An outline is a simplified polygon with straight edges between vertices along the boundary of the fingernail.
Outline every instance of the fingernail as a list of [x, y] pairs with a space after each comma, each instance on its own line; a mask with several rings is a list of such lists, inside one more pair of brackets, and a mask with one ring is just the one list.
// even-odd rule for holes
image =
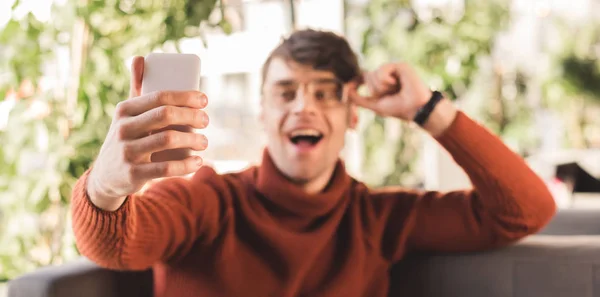
[[199, 93], [198, 96], [198, 98], [203, 105], [207, 103], [207, 98], [205, 94], [203, 93]]
[[205, 135], [204, 137], [203, 135], [202, 139], [202, 143], [205, 148], [208, 146], [208, 140]]
[[196, 163], [198, 167], [201, 167], [203, 164], [203, 160], [202, 158], [197, 156], [196, 159]]
[[208, 126], [209, 122], [209, 118], [208, 115], [206, 115], [203, 117], [203, 121], [202, 119], [204, 127]]

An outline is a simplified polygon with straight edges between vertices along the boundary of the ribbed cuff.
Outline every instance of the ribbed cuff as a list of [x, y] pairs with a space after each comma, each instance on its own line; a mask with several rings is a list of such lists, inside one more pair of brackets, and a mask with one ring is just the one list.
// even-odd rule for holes
[[85, 204], [85, 208], [91, 208], [91, 212], [98, 212], [106, 214], [115, 215], [121, 213], [126, 212], [130, 204], [131, 196], [127, 196], [125, 200], [121, 206], [117, 210], [113, 211], [109, 211], [102, 209], [98, 207], [92, 202], [87, 190], [88, 179], [92, 169], [90, 168], [82, 175], [75, 185], [73, 190], [72, 197], [74, 205], [77, 202], [76, 199], [82, 199], [78, 202]]
[[73, 188], [71, 205], [72, 223], [77, 246], [81, 253], [85, 256], [91, 259], [100, 265], [108, 267], [115, 267], [120, 265], [119, 260], [123, 242], [122, 243], [125, 221], [129, 211], [130, 199], [127, 199], [119, 209], [115, 211], [107, 211], [100, 208], [92, 203], [87, 192], [87, 184], [91, 168], [81, 176]]

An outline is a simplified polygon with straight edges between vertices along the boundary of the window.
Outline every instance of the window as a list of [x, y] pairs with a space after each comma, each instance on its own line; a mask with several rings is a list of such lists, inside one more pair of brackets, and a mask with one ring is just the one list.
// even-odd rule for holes
[[232, 106], [240, 107], [248, 101], [244, 99], [249, 95], [248, 73], [234, 73], [232, 74], [227, 74], [223, 75], [222, 80], [222, 84], [221, 92], [220, 96], [221, 104], [227, 106]]
[[209, 129], [206, 131], [209, 138], [209, 148], [204, 155], [212, 160], [254, 160], [261, 155], [263, 144], [260, 140], [261, 130], [257, 119], [249, 105], [252, 104], [251, 96], [250, 74], [246, 73], [231, 73], [216, 77], [210, 79], [212, 97], [209, 110], [210, 118], [210, 122]]

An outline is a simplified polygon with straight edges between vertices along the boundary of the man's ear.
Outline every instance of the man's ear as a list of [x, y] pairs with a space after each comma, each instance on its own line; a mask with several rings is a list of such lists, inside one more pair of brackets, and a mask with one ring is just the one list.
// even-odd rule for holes
[[354, 130], [356, 130], [358, 123], [359, 118], [358, 111], [358, 107], [354, 104], [350, 104], [349, 108], [348, 119], [348, 128]]

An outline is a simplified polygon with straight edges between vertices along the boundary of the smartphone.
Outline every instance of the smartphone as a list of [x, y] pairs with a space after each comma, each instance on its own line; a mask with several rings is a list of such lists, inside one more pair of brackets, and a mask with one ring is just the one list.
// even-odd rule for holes
[[[194, 90], [198, 91], [200, 86], [200, 59], [197, 55], [191, 54], [167, 53], [151, 53], [145, 57], [145, 62], [142, 83], [142, 95], [157, 91], [187, 91]], [[151, 162], [160, 162], [176, 160], [182, 160], [192, 155], [192, 150], [187, 148], [167, 150], [153, 153], [151, 157]], [[184, 126], [172, 125], [151, 133], [157, 133], [166, 130], [176, 130], [184, 132], [193, 132], [193, 128], [189, 126]]]

